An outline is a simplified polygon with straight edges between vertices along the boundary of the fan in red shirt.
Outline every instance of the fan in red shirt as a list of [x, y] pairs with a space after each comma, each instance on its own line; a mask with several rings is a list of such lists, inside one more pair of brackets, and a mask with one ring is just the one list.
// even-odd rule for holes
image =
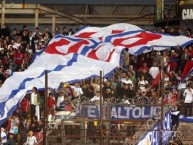
[[148, 73], [149, 71], [149, 66], [148, 68], [146, 61], [145, 63], [144, 61], [143, 66], [141, 66], [138, 70], [138, 72], [142, 72], [145, 68]]
[[24, 97], [20, 104], [20, 108], [21, 112], [25, 119], [26, 118], [27, 118], [28, 111], [30, 107], [30, 102], [25, 98]]
[[193, 49], [191, 45], [189, 48], [189, 54], [192, 59], [193, 57]]
[[21, 54], [21, 50], [19, 49], [17, 49], [17, 51], [13, 56], [14, 59], [16, 64], [19, 66], [21, 66], [25, 57], [25, 56], [22, 52]]
[[55, 106], [55, 100], [53, 94], [54, 93], [49, 93], [48, 100], [48, 108], [49, 110], [53, 110]]

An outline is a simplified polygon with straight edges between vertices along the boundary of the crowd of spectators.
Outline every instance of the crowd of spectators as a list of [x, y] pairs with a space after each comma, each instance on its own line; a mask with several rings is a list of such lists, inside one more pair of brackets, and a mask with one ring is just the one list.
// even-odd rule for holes
[[[126, 48], [122, 56], [122, 66], [116, 69], [112, 75], [103, 79], [102, 86], [102, 95], [103, 101], [128, 104], [147, 103], [151, 104], [153, 99], [157, 104], [162, 102], [162, 95], [165, 104], [167, 104], [180, 107], [181, 102], [185, 104], [185, 110], [184, 115], [188, 116], [192, 116], [193, 89], [192, 78], [185, 82], [181, 82], [181, 76], [186, 62], [193, 60], [193, 45], [189, 45], [188, 47], [180, 48], [171, 48], [158, 52], [154, 51], [137, 56], [130, 55], [127, 53], [129, 49]], [[30, 64], [33, 58], [33, 54], [40, 51], [47, 46], [49, 40], [53, 37], [48, 27], [47, 26], [42, 34], [37, 26], [34, 31], [28, 30], [28, 27], [24, 25], [21, 31], [14, 29], [11, 31], [3, 24], [0, 30], [0, 87], [2, 86], [4, 81], [15, 71], [24, 71]], [[37, 143], [42, 137], [43, 130], [44, 106], [44, 92], [39, 92], [35, 86], [32, 89], [31, 93], [27, 94], [21, 102], [17, 110], [13, 114], [1, 127], [1, 143], [8, 145], [22, 144], [26, 143], [31, 145], [30, 142]], [[88, 100], [92, 103], [98, 103], [100, 100], [100, 79], [96, 77], [88, 80], [83, 80], [74, 84], [60, 83], [62, 84], [58, 91], [54, 90], [50, 90], [48, 97], [48, 111], [52, 119], [58, 112], [65, 111], [76, 111], [76, 105], [74, 100]], [[183, 35], [190, 37], [192, 36], [189, 29], [185, 32], [180, 29], [174, 29], [172, 28], [164, 30], [165, 33]], [[57, 26], [55, 34], [71, 35], [74, 34], [73, 30], [65, 28], [61, 31]], [[135, 98], [141, 98], [141, 101], [134, 102]], [[164, 92], [161, 92], [162, 88], [162, 84]], [[157, 80], [162, 80], [161, 83]], [[29, 137], [27, 135], [29, 131]]]
[[[28, 26], [24, 25], [21, 29], [11, 29], [5, 25], [2, 25], [0, 29], [0, 88], [7, 78], [11, 76], [13, 72], [24, 71], [31, 64], [34, 54], [43, 50], [47, 45], [50, 40], [53, 36], [48, 26], [42, 31], [37, 27], [31, 31], [29, 30]], [[33, 109], [34, 106], [37, 105], [30, 102], [25, 98], [21, 101], [20, 106], [6, 122], [1, 127], [1, 132], [0, 130], [1, 138], [1, 143], [8, 145], [22, 144], [29, 140], [29, 145], [35, 139], [27, 138], [27, 135], [29, 130], [29, 137], [34, 135], [38, 138], [37, 132], [41, 132], [42, 128], [42, 124], [41, 120], [34, 115], [34, 111], [29, 113], [35, 116], [29, 119], [32, 120], [33, 124], [26, 126], [28, 115], [29, 108]], [[59, 27], [56, 27], [56, 31], [55, 34], [71, 35], [74, 34], [73, 30], [71, 29], [64, 28], [63, 31], [60, 31]], [[37, 122], [36, 131], [32, 129]], [[41, 134], [38, 135], [41, 137]]]

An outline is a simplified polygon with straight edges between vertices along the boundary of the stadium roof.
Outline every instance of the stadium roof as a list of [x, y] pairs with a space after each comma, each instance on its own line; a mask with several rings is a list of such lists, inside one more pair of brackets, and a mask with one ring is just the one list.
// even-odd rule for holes
[[155, 4], [156, 2], [156, 0], [6, 0], [6, 3], [23, 3], [23, 2], [31, 4], [121, 4], [119, 5], [126, 4], [128, 5], [133, 4], [143, 4], [141, 5], [148, 4], [146, 5], [151, 4]]

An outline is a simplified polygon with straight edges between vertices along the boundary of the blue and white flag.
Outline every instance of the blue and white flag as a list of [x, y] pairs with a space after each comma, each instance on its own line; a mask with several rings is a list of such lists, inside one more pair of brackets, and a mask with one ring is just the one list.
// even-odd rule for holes
[[9, 117], [18, 106], [19, 103], [25, 95], [27, 91], [31, 90], [34, 86], [40, 89], [44, 89], [45, 75], [45, 70], [48, 70], [48, 88], [58, 88], [61, 81], [62, 82], [74, 82], [96, 76], [99, 76], [99, 71], [102, 70], [105, 76], [113, 72], [114, 69], [120, 65], [121, 54], [124, 48], [129, 48], [129, 53], [135, 55], [151, 51], [153, 48], [155, 49], [180, 46], [185, 46], [193, 42], [193, 39], [182, 36], [175, 36], [163, 35], [146, 31], [134, 25], [126, 24], [120, 23], [122, 24], [116, 24], [105, 27], [100, 28], [96, 27], [87, 27], [81, 30], [73, 36], [69, 36], [57, 35], [50, 41], [48, 47], [41, 54], [36, 56], [34, 61], [26, 71], [22, 72], [16, 72], [9, 78], [5, 81], [3, 85], [0, 89], [0, 125]]

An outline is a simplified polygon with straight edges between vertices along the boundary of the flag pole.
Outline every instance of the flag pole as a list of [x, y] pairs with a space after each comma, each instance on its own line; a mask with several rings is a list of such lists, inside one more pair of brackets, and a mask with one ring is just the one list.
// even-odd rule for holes
[[160, 138], [160, 144], [164, 143], [163, 142], [163, 132], [164, 130], [163, 125], [164, 111], [164, 79], [163, 75], [164, 71], [163, 73], [163, 67], [161, 62], [160, 69], [160, 88], [161, 102], [161, 121], [160, 119], [161, 123]]
[[100, 71], [100, 145], [102, 145], [102, 131], [103, 119], [102, 121], [103, 117], [103, 113], [102, 102], [103, 101], [102, 98], [102, 71]]
[[47, 133], [47, 113], [48, 115], [47, 108], [47, 104], [48, 90], [48, 73], [46, 69], [45, 71], [45, 88], [44, 103], [44, 121], [43, 136], [43, 141], [44, 145], [47, 145], [47, 135], [46, 137]]

